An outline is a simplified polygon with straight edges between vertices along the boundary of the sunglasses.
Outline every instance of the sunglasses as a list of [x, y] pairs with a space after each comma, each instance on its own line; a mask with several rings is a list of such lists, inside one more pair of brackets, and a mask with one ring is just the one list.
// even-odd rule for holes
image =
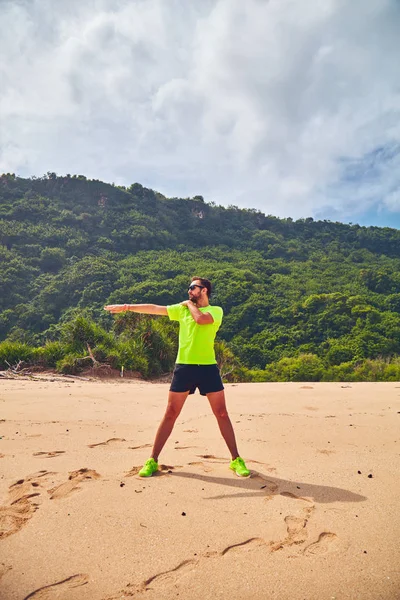
[[204, 289], [205, 287], [206, 286], [202, 286], [195, 284], [193, 284], [188, 287], [188, 291], [192, 291], [197, 287], [201, 289]]

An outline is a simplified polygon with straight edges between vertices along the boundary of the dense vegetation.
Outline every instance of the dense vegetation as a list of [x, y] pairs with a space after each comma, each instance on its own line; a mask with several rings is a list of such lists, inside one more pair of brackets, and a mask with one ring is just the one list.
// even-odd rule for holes
[[400, 378], [400, 232], [394, 229], [341, 224], [327, 221], [280, 219], [255, 211], [206, 203], [200, 195], [190, 199], [167, 198], [136, 183], [126, 188], [89, 180], [82, 176], [61, 176], [51, 173], [42, 178], [22, 179], [8, 173], [0, 177], [0, 341], [0, 369], [19, 359], [35, 364], [67, 370], [79, 369], [79, 359], [89, 355], [88, 345], [96, 360], [151, 376], [172, 369], [176, 347], [176, 327], [166, 319], [123, 315], [115, 319], [103, 311], [105, 303], [146, 302], [165, 304], [186, 300], [186, 287], [192, 275], [210, 277], [216, 290], [212, 301], [223, 306], [226, 315], [219, 335], [218, 356], [230, 378], [246, 380], [395, 380]]

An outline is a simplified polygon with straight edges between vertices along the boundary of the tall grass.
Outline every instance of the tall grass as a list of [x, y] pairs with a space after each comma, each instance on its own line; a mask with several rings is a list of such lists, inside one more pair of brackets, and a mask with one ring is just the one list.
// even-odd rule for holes
[[[58, 372], [75, 374], [94, 364], [89, 354], [100, 364], [119, 370], [123, 367], [127, 371], [135, 371], [147, 379], [173, 370], [177, 347], [177, 330], [175, 324], [150, 317], [130, 313], [119, 315], [114, 321], [113, 331], [108, 332], [97, 324], [80, 315], [61, 327], [59, 340], [46, 342], [43, 346], [37, 347], [24, 343], [7, 340], [0, 343], [0, 369], [6, 369], [22, 360], [25, 366], [56, 369]], [[241, 365], [225, 342], [218, 341], [216, 345], [216, 357], [225, 381], [281, 382], [324, 381], [400, 381], [400, 356], [389, 359], [379, 358], [345, 362], [338, 365], [329, 365], [321, 358], [314, 354], [301, 354], [296, 357], [286, 357], [274, 363], [268, 364], [264, 370], [247, 369]]]

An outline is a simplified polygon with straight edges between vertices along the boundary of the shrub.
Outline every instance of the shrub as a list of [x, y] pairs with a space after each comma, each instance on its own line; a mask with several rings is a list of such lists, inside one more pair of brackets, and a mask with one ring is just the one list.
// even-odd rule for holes
[[34, 352], [34, 348], [24, 343], [8, 341], [7, 340], [0, 343], [0, 368], [5, 369], [9, 368], [7, 362], [12, 366], [16, 365], [19, 361], [23, 361], [29, 363], [32, 359]]
[[354, 355], [353, 350], [347, 346], [341, 345], [338, 343], [332, 343], [325, 357], [327, 363], [333, 366], [335, 365], [339, 365], [346, 362], [350, 362]]
[[215, 346], [216, 361], [220, 370], [222, 379], [227, 382], [250, 381], [252, 380], [249, 374], [249, 370], [243, 367], [230, 349], [224, 341], [216, 341]]
[[241, 381], [258, 382], [266, 382], [267, 380], [267, 375], [265, 370], [251, 369], [244, 369], [243, 372], [244, 379], [239, 380]]
[[113, 362], [112, 366], [119, 369], [123, 366], [125, 370], [138, 371], [146, 377], [152, 374], [152, 369], [146, 356], [140, 352], [140, 348], [137, 347], [133, 341], [128, 341], [126, 342], [120, 342], [112, 352]]
[[352, 361], [348, 361], [350, 362], [345, 362], [339, 365], [330, 366], [330, 367], [326, 369], [323, 375], [322, 380], [327, 382], [332, 381], [345, 381], [343, 382], [355, 381], [354, 367], [355, 363]]
[[69, 345], [71, 351], [77, 353], [82, 352], [86, 352], [88, 343], [92, 348], [93, 347], [100, 343], [110, 346], [114, 344], [113, 336], [105, 331], [104, 329], [89, 319], [82, 316], [78, 316], [73, 320], [63, 325], [61, 334], [64, 342]]
[[297, 357], [286, 357], [275, 363], [267, 365], [265, 369], [266, 377], [266, 381], [320, 381], [323, 375], [324, 369], [323, 361], [317, 356], [313, 354], [301, 354]]
[[400, 381], [400, 359], [396, 359], [391, 363], [386, 366], [385, 373], [385, 381]]
[[92, 363], [89, 356], [81, 356], [71, 353], [69, 353], [57, 362], [56, 367], [57, 371], [62, 373], [69, 374], [78, 374], [83, 368], [87, 366], [91, 366]]
[[35, 365], [46, 367], [56, 367], [57, 362], [61, 360], [66, 353], [66, 349], [65, 345], [60, 342], [55, 341], [53, 342], [46, 342], [45, 346], [39, 347], [33, 349], [32, 360]]
[[354, 370], [355, 380], [360, 381], [398, 381], [400, 378], [400, 363], [399, 359], [395, 360], [392, 362], [388, 360], [380, 359], [373, 360], [367, 359], [356, 365]]

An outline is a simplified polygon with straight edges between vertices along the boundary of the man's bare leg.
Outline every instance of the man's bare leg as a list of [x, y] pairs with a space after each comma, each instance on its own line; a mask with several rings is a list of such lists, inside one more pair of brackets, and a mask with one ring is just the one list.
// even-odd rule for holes
[[218, 392], [214, 392], [206, 395], [209, 401], [213, 412], [216, 418], [222, 435], [227, 445], [232, 457], [232, 460], [236, 459], [239, 455], [234, 432], [233, 427], [228, 414], [225, 401], [225, 395], [223, 390]]
[[169, 391], [168, 400], [168, 404], [163, 418], [157, 431], [151, 456], [158, 463], [158, 457], [173, 429], [176, 420], [180, 413], [188, 395], [189, 391], [181, 393]]

